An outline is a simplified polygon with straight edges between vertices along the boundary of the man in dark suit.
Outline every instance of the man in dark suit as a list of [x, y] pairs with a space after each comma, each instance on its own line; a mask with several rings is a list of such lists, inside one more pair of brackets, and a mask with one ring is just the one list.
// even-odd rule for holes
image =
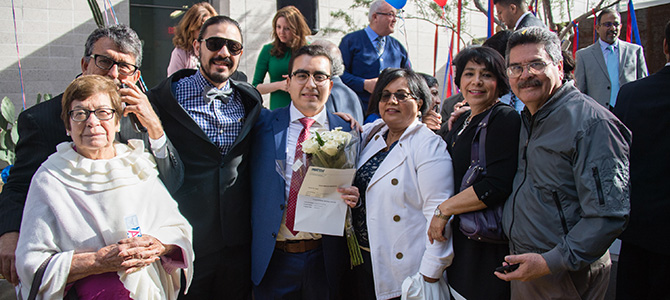
[[596, 30], [599, 36], [598, 42], [588, 47], [579, 50], [576, 54], [576, 62], [574, 74], [575, 78], [575, 86], [581, 91], [611, 110], [616, 105], [616, 99], [620, 86], [632, 81], [645, 77], [648, 73], [642, 46], [622, 41], [618, 39], [621, 27], [621, 18], [618, 11], [611, 9], [603, 9], [596, 18]]
[[[253, 132], [252, 160], [250, 164], [252, 175], [252, 275], [255, 299], [340, 299], [342, 275], [349, 264], [345, 238], [292, 230], [297, 192], [302, 182], [299, 173], [306, 170], [300, 140], [314, 130], [340, 128], [349, 131], [349, 124], [326, 110], [325, 105], [333, 84], [331, 80], [332, 61], [322, 46], [311, 45], [303, 47], [296, 52], [289, 63], [290, 74], [288, 79], [289, 91], [292, 100], [290, 106], [272, 111], [263, 110]], [[346, 203], [352, 207], [358, 202], [358, 190], [354, 187], [339, 189]]]
[[524, 0], [494, 0], [497, 16], [507, 27], [513, 31], [515, 31], [521, 28], [535, 26], [542, 27], [546, 27], [542, 21], [535, 16], [532, 12], [528, 11], [527, 6]]
[[[175, 150], [165, 136], [161, 123], [146, 97], [135, 84], [140, 76], [139, 66], [142, 60], [142, 45], [136, 33], [127, 25], [115, 25], [97, 29], [90, 34], [86, 42], [84, 56], [81, 60], [82, 75], [104, 75], [128, 86], [119, 90], [123, 100], [126, 104], [124, 115], [133, 112], [147, 133], [136, 132], [128, 117], [121, 118], [121, 130], [117, 136], [118, 140], [125, 143], [128, 139], [143, 139], [148, 151], [154, 155], [159, 172], [159, 176], [169, 191], [173, 192], [180, 187], [183, 177], [183, 167]], [[0, 195], [0, 273], [13, 284], [18, 284], [14, 263], [14, 253], [18, 238], [23, 209], [31, 179], [38, 168], [56, 149], [57, 144], [72, 140], [67, 134], [61, 115], [61, 94], [48, 101], [36, 105], [21, 113], [18, 119], [18, 129], [20, 137], [16, 147], [16, 161], [11, 170], [9, 178]]]
[[194, 41], [194, 51], [199, 58], [201, 66], [199, 70], [180, 70], [149, 91], [149, 99], [155, 106], [168, 136], [174, 143], [184, 164], [184, 183], [181, 189], [173, 194], [183, 215], [187, 218], [193, 227], [193, 241], [196, 257], [194, 265], [194, 278], [187, 295], [181, 295], [179, 299], [248, 299], [251, 293], [250, 262], [251, 223], [250, 217], [249, 164], [250, 131], [262, 107], [260, 93], [247, 83], [228, 79], [238, 66], [242, 52], [242, 35], [238, 22], [226, 16], [216, 16], [207, 20], [202, 26], [198, 39]]
[[667, 192], [666, 184], [670, 181], [670, 175], [666, 167], [670, 165], [670, 118], [670, 90], [668, 84], [670, 80], [670, 21], [665, 25], [665, 36], [663, 47], [667, 62], [664, 68], [648, 77], [623, 85], [620, 90], [613, 113], [632, 131], [633, 135], [630, 157], [631, 212], [628, 226], [621, 235], [622, 245], [618, 263], [616, 293], [617, 299], [667, 299], [667, 285], [670, 281], [670, 233], [667, 229], [667, 220], [670, 209], [670, 197]]

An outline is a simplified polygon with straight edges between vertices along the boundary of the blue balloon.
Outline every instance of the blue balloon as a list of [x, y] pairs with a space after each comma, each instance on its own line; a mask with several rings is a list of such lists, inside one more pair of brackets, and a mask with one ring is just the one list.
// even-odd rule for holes
[[393, 7], [397, 9], [402, 9], [406, 4], [407, 0], [387, 0], [385, 1]]

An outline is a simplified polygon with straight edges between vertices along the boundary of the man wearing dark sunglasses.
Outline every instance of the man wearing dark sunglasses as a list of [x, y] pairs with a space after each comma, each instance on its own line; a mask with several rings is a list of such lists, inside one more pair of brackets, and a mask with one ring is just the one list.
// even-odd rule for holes
[[576, 64], [574, 74], [576, 87], [581, 91], [594, 99], [602, 105], [612, 110], [615, 105], [619, 88], [626, 83], [646, 77], [648, 73], [642, 46], [623, 41], [618, 39], [621, 28], [621, 18], [618, 11], [611, 9], [603, 9], [596, 18], [597, 25], [595, 27], [599, 37], [598, 41], [589, 47], [576, 51]]
[[[136, 132], [128, 116], [121, 119], [121, 129], [117, 136], [118, 140], [124, 143], [129, 139], [143, 139], [145, 147], [154, 156], [159, 172], [159, 176], [170, 192], [176, 191], [182, 183], [183, 167], [175, 150], [166, 138], [161, 123], [143, 92], [135, 85], [140, 76], [139, 66], [142, 60], [142, 44], [136, 33], [126, 25], [114, 25], [97, 29], [90, 34], [86, 42], [84, 55], [81, 60], [82, 75], [99, 75], [106, 76], [126, 86], [119, 90], [122, 100], [126, 105], [124, 115], [133, 112], [147, 132]], [[62, 94], [50, 100], [31, 107], [20, 114], [18, 120], [18, 130], [20, 138], [16, 147], [16, 161], [0, 196], [0, 272], [10, 283], [19, 284], [14, 265], [14, 253], [19, 234], [20, 224], [29, 186], [33, 175], [39, 167], [56, 149], [56, 145], [71, 140], [66, 134], [64, 123], [60, 117], [62, 109]]]
[[180, 294], [180, 299], [249, 299], [251, 292], [251, 259], [250, 252], [251, 234], [249, 176], [250, 131], [262, 107], [261, 96], [249, 83], [234, 80], [230, 77], [237, 69], [243, 50], [241, 29], [236, 21], [226, 16], [214, 16], [203, 23], [198, 37], [193, 44], [194, 51], [200, 62], [200, 70], [180, 70], [152, 89], [148, 95], [151, 102], [155, 105], [167, 135], [174, 143], [184, 164], [184, 185], [173, 196], [179, 204], [180, 210], [192, 225], [194, 250], [197, 258], [194, 267], [193, 280], [187, 295]]

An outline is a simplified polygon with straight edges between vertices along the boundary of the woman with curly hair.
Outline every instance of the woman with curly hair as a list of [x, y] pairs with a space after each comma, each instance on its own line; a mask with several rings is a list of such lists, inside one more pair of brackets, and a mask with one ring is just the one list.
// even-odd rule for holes
[[175, 35], [173, 39], [174, 50], [172, 52], [170, 61], [167, 70], [168, 77], [177, 71], [183, 69], [198, 69], [198, 61], [193, 49], [193, 41], [197, 38], [203, 23], [209, 18], [218, 14], [212, 6], [206, 2], [202, 2], [193, 5], [184, 15], [178, 24], [175, 29]]
[[[306, 36], [312, 34], [306, 22], [305, 18], [297, 8], [293, 6], [287, 6], [278, 10], [273, 19], [272, 43], [264, 45], [259, 55], [252, 83], [261, 94], [271, 93], [270, 104], [270, 109], [274, 109], [287, 106], [291, 101], [290, 96], [287, 91], [288, 87], [286, 79], [288, 76], [288, 65], [294, 51], [307, 44]], [[263, 83], [266, 73], [270, 75], [270, 83]]]

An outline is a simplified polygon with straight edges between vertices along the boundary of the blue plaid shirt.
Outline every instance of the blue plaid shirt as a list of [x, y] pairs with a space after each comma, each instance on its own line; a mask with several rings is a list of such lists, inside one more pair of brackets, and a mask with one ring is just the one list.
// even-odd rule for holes
[[[241, 97], [238, 91], [233, 91], [227, 104], [217, 100], [212, 101], [204, 95], [208, 90], [215, 87], [198, 71], [194, 75], [183, 78], [176, 83], [175, 94], [177, 101], [200, 127], [203, 131], [218, 148], [223, 157], [232, 147], [243, 125], [245, 114], [244, 106], [241, 101]], [[222, 90], [228, 90], [232, 89], [229, 80]]]

